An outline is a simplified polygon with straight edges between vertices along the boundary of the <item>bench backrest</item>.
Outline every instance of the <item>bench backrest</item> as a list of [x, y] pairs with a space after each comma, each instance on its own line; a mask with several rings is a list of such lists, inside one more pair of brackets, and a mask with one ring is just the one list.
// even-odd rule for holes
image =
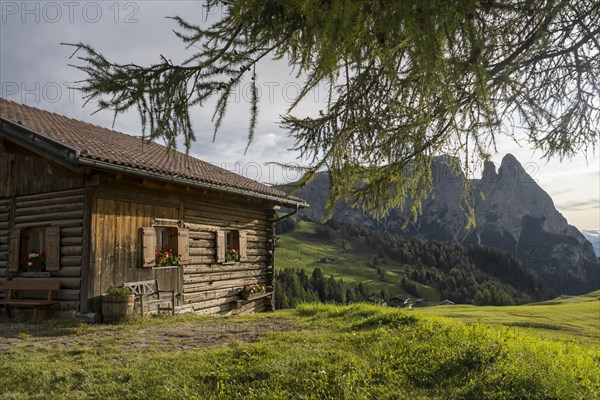
[[131, 282], [127, 282], [123, 284], [125, 287], [129, 287], [133, 292], [137, 296], [143, 296], [156, 293], [159, 289], [158, 284], [158, 280], [146, 280], [148, 281]]
[[9, 300], [13, 298], [13, 291], [47, 291], [47, 300], [52, 300], [52, 292], [60, 289], [60, 280], [12, 280], [10, 281], [4, 281], [0, 282], [1, 287], [7, 291], [7, 299]]

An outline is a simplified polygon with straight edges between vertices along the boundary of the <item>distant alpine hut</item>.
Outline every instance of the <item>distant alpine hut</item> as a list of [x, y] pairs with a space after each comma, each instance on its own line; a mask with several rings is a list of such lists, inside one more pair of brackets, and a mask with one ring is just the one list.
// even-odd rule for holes
[[455, 305], [455, 303], [447, 299], [446, 299], [442, 301], [437, 305]]
[[404, 296], [398, 295], [389, 300], [388, 304], [389, 306], [403, 308], [408, 307], [409, 303], [411, 299], [410, 297], [406, 297]]
[[427, 300], [421, 298], [417, 298], [413, 304], [413, 307], [423, 307], [427, 305]]
[[176, 291], [176, 311], [226, 314], [255, 312], [273, 309], [273, 293], [255, 297], [251, 300], [242, 300], [240, 295], [244, 285], [259, 283], [272, 286], [274, 273], [274, 225], [279, 207], [296, 209], [308, 206], [303, 200], [198, 159], [143, 139], [0, 98], [0, 280], [59, 280], [60, 288], [54, 295], [57, 309], [87, 315], [100, 312], [102, 296], [110, 286], [134, 282], [158, 281], [162, 290]]
[[379, 305], [387, 305], [386, 301], [382, 298], [374, 295], [375, 296], [370, 296], [367, 300], [367, 302]]

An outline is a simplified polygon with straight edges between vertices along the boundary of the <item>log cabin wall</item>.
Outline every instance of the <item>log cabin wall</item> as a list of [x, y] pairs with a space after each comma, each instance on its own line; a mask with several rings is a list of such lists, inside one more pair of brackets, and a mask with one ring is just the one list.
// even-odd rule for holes
[[[61, 290], [55, 294], [61, 309], [85, 312], [100, 311], [101, 296], [111, 284], [152, 279], [159, 279], [162, 289], [180, 292], [179, 310], [209, 313], [230, 313], [243, 285], [257, 282], [273, 284], [272, 229], [273, 203], [235, 196], [219, 195], [201, 190], [163, 185], [138, 179], [120, 178], [107, 174], [91, 176], [74, 172], [26, 151], [12, 148], [9, 153], [0, 143], [0, 280], [6, 279], [8, 273], [10, 238], [11, 231], [33, 228], [58, 228], [60, 260], [57, 270], [38, 273], [9, 272], [12, 278], [21, 279], [58, 278], [61, 282]], [[189, 230], [190, 261], [178, 268], [165, 269], [141, 268], [140, 228], [152, 225], [156, 218], [176, 219]], [[225, 229], [234, 229], [244, 233], [247, 243], [246, 257], [242, 262], [227, 266], [217, 261], [217, 231]], [[264, 298], [244, 303], [234, 311], [238, 313], [255, 312], [272, 309], [272, 303]]]
[[134, 184], [124, 185], [118, 182], [107, 181], [97, 192], [92, 203], [92, 243], [90, 256], [92, 263], [88, 285], [88, 303], [92, 310], [99, 312], [101, 307], [101, 297], [112, 284], [119, 285], [129, 282], [158, 279], [161, 290], [174, 290], [181, 293], [181, 268], [142, 268], [140, 229], [144, 227], [152, 226], [156, 218], [178, 219], [180, 206], [178, 197], [156, 191], [139, 188]]
[[[85, 179], [82, 175], [46, 160], [15, 145], [4, 142], [0, 147], [0, 280], [6, 279], [9, 274], [12, 279], [23, 279], [58, 278], [61, 283], [61, 289], [54, 294], [54, 298], [61, 301], [60, 309], [80, 311], [80, 302], [83, 262], [84, 186]], [[11, 233], [18, 231], [23, 232], [32, 228], [57, 228], [59, 246], [57, 264], [53, 270], [39, 273], [27, 273], [17, 265], [9, 265], [9, 246]]]
[[[9, 230], [10, 206], [11, 200], [6, 198], [4, 199], [0, 199], [0, 280], [6, 279], [5, 278], [8, 264]], [[4, 293], [0, 293], [0, 296], [4, 296]]]
[[[239, 299], [239, 292], [243, 285], [257, 282], [272, 285], [273, 277], [271, 221], [273, 211], [272, 206], [267, 203], [258, 203], [254, 200], [247, 201], [230, 196], [214, 197], [212, 196], [184, 197], [184, 225], [190, 229], [190, 261], [183, 269], [183, 284], [182, 307], [197, 312], [227, 314], [232, 310], [232, 303]], [[216, 254], [217, 248], [216, 237], [218, 230], [237, 230], [245, 234], [247, 247], [245, 260], [232, 265], [225, 265], [218, 262]], [[235, 312], [242, 313], [263, 311], [271, 308], [271, 302], [264, 298], [241, 305], [243, 306]]]
[[0, 198], [8, 198], [15, 195], [22, 195], [49, 192], [68, 189], [81, 188], [84, 184], [84, 177], [76, 172], [69, 170], [17, 146], [4, 141], [4, 144], [0, 143]]
[[61, 289], [53, 294], [53, 298], [60, 301], [59, 305], [62, 310], [80, 310], [81, 281], [83, 266], [84, 197], [85, 189], [74, 189], [63, 191], [21, 196], [16, 195], [13, 230], [25, 230], [29, 228], [44, 228], [55, 227], [59, 228], [59, 264], [57, 269], [36, 274], [32, 273], [14, 272], [15, 279], [58, 278], [61, 283]]

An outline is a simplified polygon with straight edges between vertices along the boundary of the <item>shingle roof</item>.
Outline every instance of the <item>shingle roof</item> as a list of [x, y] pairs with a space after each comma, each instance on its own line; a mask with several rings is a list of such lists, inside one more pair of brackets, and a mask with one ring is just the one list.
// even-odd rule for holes
[[0, 118], [21, 126], [79, 151], [79, 158], [106, 162], [111, 164], [133, 168], [151, 173], [160, 173], [170, 177], [245, 191], [250, 195], [255, 194], [275, 197], [293, 203], [305, 204], [305, 200], [292, 196], [288, 196], [285, 192], [239, 175], [209, 163], [177, 151], [168, 151], [166, 147], [154, 142], [142, 142], [140, 137], [133, 136], [47, 111], [0, 98]]

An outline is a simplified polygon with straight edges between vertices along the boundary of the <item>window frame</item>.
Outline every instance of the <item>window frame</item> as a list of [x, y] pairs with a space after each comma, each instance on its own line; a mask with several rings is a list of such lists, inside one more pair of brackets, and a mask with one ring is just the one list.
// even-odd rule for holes
[[239, 252], [240, 258], [238, 262], [244, 262], [248, 261], [247, 250], [247, 235], [246, 231], [232, 228], [225, 228], [217, 230], [216, 247], [216, 256], [215, 258], [217, 263], [227, 263], [225, 255], [227, 250], [231, 248], [235, 249]]
[[[141, 252], [142, 254], [141, 267], [154, 269], [165, 268], [176, 268], [189, 262], [189, 230], [179, 226], [178, 221], [172, 221], [176, 223], [166, 223], [162, 220], [155, 219], [156, 223], [149, 227], [141, 227]], [[179, 261], [177, 265], [161, 266], [156, 264], [156, 255], [159, 251], [163, 252], [171, 249], [173, 254], [179, 256]], [[164, 247], [165, 241], [165, 232], [168, 237], [168, 246]]]
[[[35, 226], [27, 228], [11, 230], [9, 236], [9, 261], [8, 270], [12, 272], [26, 272], [26, 267], [22, 266], [21, 262], [23, 258], [31, 253], [31, 250], [36, 250], [39, 254], [46, 252], [45, 265], [44, 271], [58, 271], [60, 268], [60, 228], [55, 226]], [[39, 235], [41, 247], [40, 249], [33, 249], [31, 241], [31, 235], [35, 233]]]

